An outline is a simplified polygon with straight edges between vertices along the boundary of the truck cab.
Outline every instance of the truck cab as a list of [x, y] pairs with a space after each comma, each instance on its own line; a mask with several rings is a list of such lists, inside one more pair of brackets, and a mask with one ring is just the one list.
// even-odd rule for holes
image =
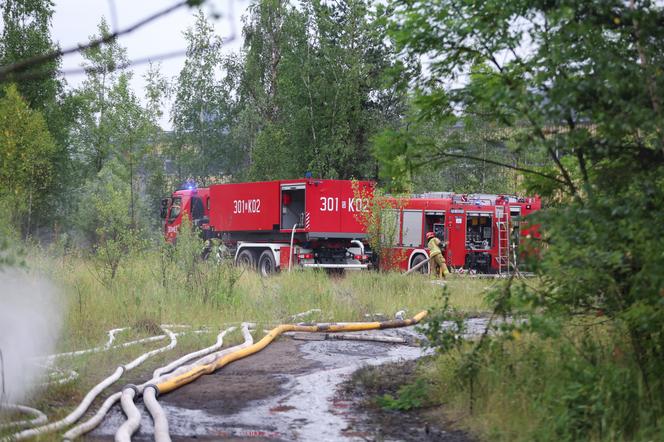
[[209, 222], [209, 189], [190, 186], [176, 191], [169, 197], [161, 200], [161, 217], [164, 221], [164, 235], [166, 240], [170, 242], [174, 242], [177, 236], [185, 215], [192, 225], [205, 229]]

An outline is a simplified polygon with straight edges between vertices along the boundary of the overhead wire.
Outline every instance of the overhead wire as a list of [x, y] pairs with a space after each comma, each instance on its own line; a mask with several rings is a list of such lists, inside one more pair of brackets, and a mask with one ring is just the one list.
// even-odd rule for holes
[[81, 43], [66, 49], [58, 49], [32, 57], [24, 59], [8, 65], [0, 67], [0, 81], [4, 81], [11, 73], [23, 71], [34, 66], [74, 53], [80, 52], [97, 47], [103, 44], [108, 43], [121, 36], [129, 34], [144, 26], [189, 4], [191, 0], [183, 0], [148, 16], [140, 20], [127, 28], [113, 32], [100, 38], [85, 43]]

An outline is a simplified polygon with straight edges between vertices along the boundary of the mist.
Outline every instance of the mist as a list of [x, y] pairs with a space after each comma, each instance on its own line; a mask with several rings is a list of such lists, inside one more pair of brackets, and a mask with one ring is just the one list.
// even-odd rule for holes
[[44, 367], [38, 364], [35, 358], [53, 353], [58, 339], [62, 323], [62, 299], [56, 286], [43, 277], [17, 269], [0, 269], [0, 349], [4, 366], [0, 366], [0, 389], [4, 383], [4, 393], [0, 391], [1, 401], [15, 403], [23, 401], [36, 391], [38, 385], [44, 381]]

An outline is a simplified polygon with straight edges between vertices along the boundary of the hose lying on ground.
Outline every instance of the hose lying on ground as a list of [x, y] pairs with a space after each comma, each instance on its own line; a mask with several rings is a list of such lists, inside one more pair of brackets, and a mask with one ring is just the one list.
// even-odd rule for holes
[[300, 332], [324, 332], [357, 331], [403, 327], [416, 324], [428, 314], [426, 310], [419, 313], [410, 319], [398, 320], [391, 320], [380, 322], [334, 324], [302, 325], [284, 324], [275, 328], [258, 342], [244, 349], [226, 355], [208, 364], [195, 367], [188, 371], [161, 382], [156, 385], [159, 393], [166, 393], [185, 385], [197, 379], [202, 375], [211, 373], [220, 368], [234, 361], [245, 357], [255, 353], [261, 350], [271, 343], [276, 337], [285, 332], [291, 331]]
[[134, 398], [137, 393], [137, 389], [134, 385], [129, 385], [122, 390], [121, 399], [121, 406], [128, 419], [120, 426], [115, 435], [115, 442], [127, 442], [131, 440], [131, 435], [140, 427], [141, 414], [134, 402]]
[[[159, 391], [153, 382], [159, 382], [159, 378], [155, 377], [141, 386], [144, 387], [143, 394], [143, 401], [148, 409], [154, 423], [154, 436], [156, 442], [170, 442], [171, 439], [168, 428], [168, 421], [166, 418], [166, 414], [157, 400], [157, 396]], [[174, 372], [162, 377], [161, 379], [166, 379], [177, 376], [181, 373], [191, 369], [197, 365], [206, 364], [218, 358], [223, 355], [232, 353], [239, 350], [246, 348], [253, 344], [254, 340], [249, 331], [249, 326], [254, 324], [243, 323], [242, 326], [243, 343], [202, 358], [187, 366], [182, 367]], [[206, 349], [190, 354], [197, 355], [208, 349]]]
[[0, 422], [0, 431], [6, 428], [19, 427], [23, 427], [37, 425], [41, 425], [47, 422], [48, 418], [44, 413], [37, 409], [17, 404], [9, 404], [5, 403], [0, 405], [0, 409], [28, 414], [34, 417], [31, 419], [26, 419], [18, 421], [6, 422]]
[[[163, 340], [169, 337], [167, 334], [158, 335], [139, 339], [116, 345], [112, 345], [116, 334], [129, 329], [131, 327], [126, 327], [108, 330], [109, 340], [105, 345], [88, 349], [55, 354], [40, 358], [40, 359], [45, 360], [48, 365], [56, 359], [63, 357], [79, 356], [85, 354], [94, 353], [133, 346], [139, 344], [148, 343]], [[186, 328], [191, 326], [175, 324], [162, 324], [162, 330], [164, 327], [169, 329], [176, 328]], [[196, 330], [191, 333], [205, 333], [208, 331], [202, 330]], [[176, 336], [180, 336], [188, 332], [179, 332], [174, 334]]]
[[[156, 377], [141, 385], [137, 386], [140, 393], [154, 388], [148, 388], [152, 382], [165, 380], [182, 372], [189, 370], [198, 364], [206, 364], [215, 359], [229, 352], [235, 351], [242, 348], [245, 348], [253, 343], [253, 339], [249, 331], [250, 324], [242, 323], [242, 333], [245, 340], [243, 344], [205, 356], [190, 364], [174, 371], [174, 372]], [[71, 429], [63, 436], [64, 440], [73, 440], [91, 431], [100, 424], [110, 409], [122, 397], [122, 392], [117, 392], [108, 397], [94, 416], [88, 420]], [[155, 437], [160, 434], [164, 434], [161, 425], [164, 421], [158, 418], [155, 421]], [[194, 357], [200, 356], [201, 351], [197, 351], [179, 359], [184, 362]], [[155, 370], [154, 374], [161, 372], [165, 372], [165, 369], [174, 364], [170, 364], [159, 369]], [[214, 349], [219, 341], [219, 336], [217, 342], [210, 348]], [[219, 334], [230, 332], [228, 329]]]
[[143, 401], [153, 420], [154, 424], [154, 437], [156, 442], [167, 442], [171, 441], [167, 417], [165, 412], [158, 402], [156, 389], [152, 386], [145, 387], [143, 394]]
[[64, 418], [58, 421], [43, 426], [22, 431], [11, 436], [10, 440], [20, 440], [59, 430], [76, 422], [85, 412], [89, 407], [95, 398], [106, 388], [111, 385], [119, 379], [125, 371], [129, 371], [139, 365], [153, 355], [172, 349], [177, 343], [176, 335], [168, 329], [164, 328], [164, 332], [170, 337], [170, 343], [163, 347], [143, 354], [128, 364], [118, 367], [113, 374], [103, 380], [89, 391], [76, 409]]
[[[75, 356], [104, 351], [109, 350], [115, 339], [117, 333], [127, 330], [130, 327], [123, 327], [110, 330], [107, 333], [109, 338], [106, 344], [102, 346], [81, 350], [67, 352], [50, 355], [44, 358], [44, 359], [49, 363], [58, 358], [69, 356]], [[135, 341], [135, 343], [146, 342], [145, 340], [141, 339], [142, 340]], [[132, 345], [134, 343], [126, 343]], [[146, 338], [149, 339], [154, 339], [152, 338]]]
[[[210, 373], [234, 361], [248, 356], [261, 350], [271, 343], [276, 337], [285, 332], [324, 332], [355, 331], [403, 327], [416, 324], [426, 316], [427, 312], [422, 311], [411, 319], [377, 322], [298, 325], [284, 324], [275, 328], [257, 343], [253, 345], [253, 340], [248, 332], [248, 328], [243, 325], [244, 343], [234, 347], [203, 357], [191, 364], [177, 368], [172, 373], [164, 374], [175, 367], [175, 362], [163, 367], [160, 371], [156, 370], [151, 380], [139, 386], [126, 389], [125, 400], [131, 423], [124, 427], [129, 430], [129, 439], [135, 428], [136, 417], [134, 411], [133, 399], [136, 394], [143, 392], [146, 402], [155, 422], [155, 437], [160, 442], [171, 440], [168, 434], [168, 425], [163, 411], [156, 400], [156, 396], [160, 393], [165, 393], [193, 381], [204, 374]], [[106, 399], [96, 414], [89, 420], [69, 430], [64, 436], [65, 440], [72, 440], [94, 429], [102, 420], [111, 407], [123, 396], [122, 392], [117, 392]], [[186, 356], [177, 360], [182, 363], [200, 354], [205, 349]], [[61, 421], [45, 426], [49, 428], [66, 420], [69, 416]], [[144, 361], [143, 355], [136, 360]], [[171, 334], [171, 339], [175, 340], [175, 334]], [[123, 430], [121, 437], [128, 432]], [[163, 348], [155, 351], [162, 351], [167, 348]], [[140, 424], [140, 413], [137, 420]], [[56, 429], [69, 424], [68, 422]], [[40, 430], [34, 429], [29, 432]]]
[[116, 441], [123, 442], [127, 442], [131, 440], [131, 435], [140, 427], [140, 413], [134, 404], [133, 400], [136, 395], [143, 393], [144, 400], [153, 420], [155, 424], [155, 439], [159, 442], [165, 442], [170, 441], [170, 437], [166, 415], [156, 399], [156, 389], [152, 388], [151, 382], [158, 378], [162, 375], [197, 357], [203, 356], [218, 350], [223, 344], [223, 339], [226, 334], [234, 330], [234, 326], [220, 332], [217, 337], [215, 344], [206, 348], [190, 353], [163, 367], [156, 369], [153, 373], [153, 378], [149, 381], [140, 386], [128, 386], [122, 391], [121, 400], [122, 408], [128, 418], [126, 422], [117, 430], [115, 437]]
[[338, 340], [361, 341], [366, 341], [409, 345], [410, 343], [408, 340], [400, 337], [392, 336], [384, 336], [361, 334], [347, 334], [343, 333], [335, 334], [329, 334], [317, 335], [320, 337], [309, 338], [301, 337], [294, 333], [288, 332], [283, 335], [287, 335], [297, 340]]

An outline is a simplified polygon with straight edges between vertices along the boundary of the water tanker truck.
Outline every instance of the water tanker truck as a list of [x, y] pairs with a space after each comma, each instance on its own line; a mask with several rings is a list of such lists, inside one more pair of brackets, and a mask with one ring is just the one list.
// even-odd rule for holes
[[361, 223], [357, 213], [368, 210], [369, 199], [356, 196], [372, 194], [373, 182], [364, 181], [310, 179], [301, 179], [246, 183], [218, 184], [203, 188], [188, 187], [174, 192], [171, 197], [162, 200], [162, 217], [164, 221], [164, 233], [167, 240], [175, 240], [184, 218], [189, 217], [193, 224], [200, 227], [206, 240], [219, 240], [225, 249], [231, 251], [237, 264], [257, 269], [263, 274], [296, 267], [333, 269], [367, 269], [370, 265], [370, 258], [365, 252], [366, 230]]

